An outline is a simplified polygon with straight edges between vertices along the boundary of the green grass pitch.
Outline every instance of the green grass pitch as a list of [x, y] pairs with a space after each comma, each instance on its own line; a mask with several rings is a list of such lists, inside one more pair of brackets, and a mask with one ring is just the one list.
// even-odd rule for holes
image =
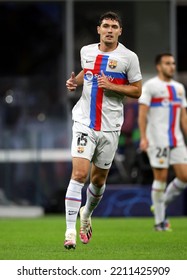
[[[103, 218], [93, 217], [92, 221], [93, 227], [93, 236], [91, 242], [86, 245], [82, 244], [78, 236], [76, 250], [65, 250], [63, 246], [65, 226], [65, 220], [64, 216], [60, 216], [46, 215], [45, 217], [32, 219], [0, 219], [0, 259], [3, 260], [183, 260], [187, 260], [187, 217], [175, 217], [170, 218], [173, 230], [172, 232], [155, 232], [153, 229], [153, 218]], [[77, 223], [77, 228], [79, 228], [79, 219]]]

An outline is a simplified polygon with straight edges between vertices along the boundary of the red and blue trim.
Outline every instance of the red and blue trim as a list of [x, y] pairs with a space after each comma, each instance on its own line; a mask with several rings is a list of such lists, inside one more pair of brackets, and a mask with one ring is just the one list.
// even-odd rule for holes
[[81, 202], [81, 199], [78, 199], [74, 197], [65, 197], [65, 200], [76, 201], [77, 202]]
[[94, 194], [90, 189], [88, 186], [88, 191], [90, 192], [93, 197], [100, 199], [103, 195], [103, 193], [99, 195]]
[[[177, 109], [181, 107], [181, 98], [178, 98], [177, 96], [177, 92], [174, 86], [170, 85], [167, 85], [167, 89], [169, 94], [168, 100], [169, 102], [168, 107], [169, 105], [169, 122], [168, 135], [169, 143], [170, 147], [175, 147], [177, 144], [177, 140], [175, 132], [176, 123], [177, 113]], [[164, 107], [163, 101], [166, 100], [166, 97], [161, 97], [157, 98], [156, 97], [152, 98], [150, 106], [153, 107], [160, 107], [158, 106]]]
[[91, 71], [93, 75], [92, 84], [91, 94], [90, 113], [90, 123], [89, 127], [94, 129], [98, 131], [101, 130], [102, 117], [102, 113], [103, 93], [103, 89], [98, 87], [97, 79], [100, 74], [101, 76], [101, 71], [103, 71], [105, 75], [112, 78], [111, 82], [117, 84], [126, 84], [127, 82], [127, 76], [123, 73], [112, 72], [110, 71], [106, 71], [108, 63], [109, 57], [108, 55], [98, 55], [95, 62], [94, 67], [93, 69], [84, 69], [84, 77], [87, 81], [87, 79], [86, 75], [87, 71]]

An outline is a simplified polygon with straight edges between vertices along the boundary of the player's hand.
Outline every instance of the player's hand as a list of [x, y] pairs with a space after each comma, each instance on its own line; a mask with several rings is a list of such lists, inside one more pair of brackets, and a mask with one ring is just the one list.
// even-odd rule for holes
[[97, 80], [98, 82], [98, 87], [100, 88], [107, 89], [111, 89], [111, 84], [112, 84], [108, 79], [106, 75], [105, 75], [103, 71], [101, 71], [101, 76], [99, 76]]
[[145, 152], [146, 152], [149, 145], [147, 138], [142, 138], [140, 141], [140, 149]]
[[69, 91], [75, 91], [77, 87], [76, 78], [75, 77], [75, 73], [73, 72], [72, 71], [71, 76], [66, 82], [66, 86]]

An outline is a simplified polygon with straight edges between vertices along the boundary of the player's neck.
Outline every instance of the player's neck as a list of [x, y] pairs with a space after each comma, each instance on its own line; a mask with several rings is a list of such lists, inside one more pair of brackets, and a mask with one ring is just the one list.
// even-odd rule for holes
[[99, 50], [103, 52], [110, 52], [116, 49], [118, 45], [118, 42], [117, 42], [113, 44], [107, 44], [103, 42], [100, 42], [98, 46]]
[[160, 80], [164, 81], [165, 82], [171, 82], [172, 80], [172, 78], [164, 75], [159, 74], [158, 76]]

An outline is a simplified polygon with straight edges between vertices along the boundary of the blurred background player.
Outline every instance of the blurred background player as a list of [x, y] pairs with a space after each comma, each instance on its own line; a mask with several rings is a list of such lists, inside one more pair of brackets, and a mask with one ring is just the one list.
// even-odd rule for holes
[[[168, 230], [165, 221], [165, 207], [176, 197], [182, 192], [187, 185], [187, 150], [184, 139], [183, 134], [187, 135], [187, 115], [186, 111], [187, 103], [185, 93], [185, 89], [183, 85], [173, 79], [176, 67], [173, 55], [169, 53], [158, 54], [155, 61], [158, 76], [149, 80], [143, 85], [142, 94], [139, 100], [139, 116], [138, 121], [141, 135], [140, 146], [142, 150], [147, 152], [153, 172], [154, 179], [152, 186], [151, 196], [154, 210], [155, 222], [155, 230], [160, 231]], [[172, 165], [176, 176], [167, 188], [166, 193], [165, 191], [167, 182], [169, 165]]]
[[[118, 15], [112, 12], [108, 12], [101, 16], [97, 27], [97, 31], [100, 37], [100, 43], [93, 44], [85, 46], [81, 49], [81, 63], [83, 70], [76, 76], [72, 73], [70, 79], [66, 83], [68, 90], [73, 92], [79, 86], [83, 85], [82, 96], [72, 110], [74, 123], [73, 127], [72, 152], [72, 163], [73, 167], [72, 172], [71, 179], [68, 186], [65, 200], [66, 214], [66, 229], [64, 247], [70, 249], [76, 247], [76, 222], [78, 213], [80, 209], [80, 238], [83, 244], [88, 243], [92, 235], [91, 218], [93, 211], [100, 201], [104, 193], [106, 180], [118, 145], [118, 141], [123, 120], [123, 100], [125, 96], [137, 98], [141, 95], [141, 74], [137, 55], [118, 42], [118, 38], [122, 32], [122, 27], [121, 20]], [[90, 171], [90, 183], [87, 189], [87, 198], [85, 206], [81, 208], [81, 203], [82, 189], [87, 179]]]

